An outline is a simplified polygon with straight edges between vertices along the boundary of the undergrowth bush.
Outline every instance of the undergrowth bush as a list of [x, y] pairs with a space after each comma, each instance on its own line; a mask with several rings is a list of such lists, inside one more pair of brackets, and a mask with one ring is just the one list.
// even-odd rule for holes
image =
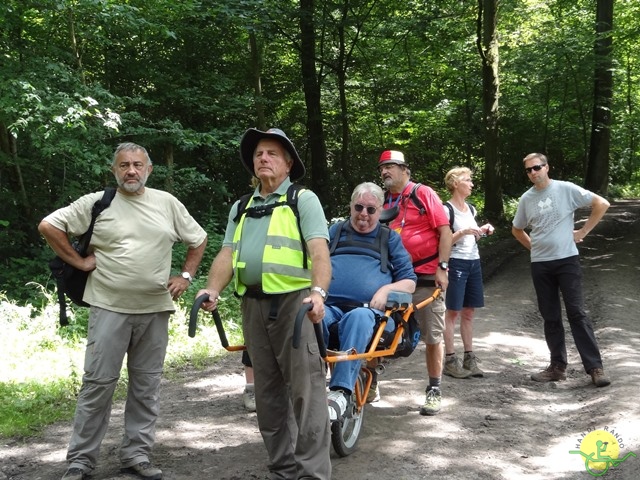
[[[65, 327], [59, 326], [59, 308], [56, 295], [39, 286], [34, 286], [39, 289], [41, 309], [30, 305], [21, 306], [0, 292], [0, 389], [0, 437], [19, 437], [36, 435], [47, 425], [57, 421], [71, 419], [81, 384], [89, 309], [68, 305], [70, 325]], [[171, 316], [169, 328], [169, 342], [165, 365], [165, 377], [171, 379], [175, 371], [191, 366], [202, 369], [224, 353], [211, 314], [199, 310], [198, 315], [198, 329], [195, 338], [188, 337], [188, 321], [194, 295], [206, 280], [201, 278], [176, 305], [177, 311]], [[239, 301], [225, 292], [220, 303], [219, 309], [230, 344], [243, 344], [239, 312]], [[116, 391], [116, 398], [125, 398], [127, 384], [126, 359]]]

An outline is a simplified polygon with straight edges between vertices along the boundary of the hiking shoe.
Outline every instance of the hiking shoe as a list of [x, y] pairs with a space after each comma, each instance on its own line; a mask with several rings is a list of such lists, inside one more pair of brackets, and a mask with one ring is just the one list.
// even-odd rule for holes
[[542, 382], [559, 381], [566, 380], [565, 368], [558, 365], [550, 364], [548, 367], [540, 372], [531, 375], [531, 379], [538, 382]]
[[471, 371], [471, 377], [484, 377], [484, 372], [476, 365], [479, 361], [473, 352], [469, 352], [464, 354], [463, 369]]
[[329, 391], [327, 396], [328, 402], [328, 406], [330, 421], [334, 421], [340, 419], [342, 419], [346, 411], [348, 402], [346, 395], [342, 390], [335, 390], [333, 391]]
[[62, 480], [83, 480], [87, 478], [88, 478], [86, 473], [82, 469], [74, 467], [75, 468], [69, 468], [66, 472], [62, 478]]
[[254, 388], [246, 386], [243, 395], [243, 404], [246, 411], [251, 412], [256, 412], [255, 393]]
[[378, 384], [377, 382], [372, 382], [368, 394], [367, 393], [366, 403], [371, 403], [378, 402], [380, 399], [380, 395], [379, 391]]
[[597, 387], [603, 387], [607, 386], [611, 383], [609, 379], [605, 374], [603, 368], [594, 368], [589, 371], [591, 376], [593, 384]]
[[161, 480], [163, 477], [161, 470], [152, 466], [150, 462], [146, 461], [129, 467], [122, 468], [121, 471], [123, 473], [128, 473], [133, 474], [143, 479], [150, 480]]
[[455, 354], [450, 356], [446, 357], [443, 372], [446, 375], [456, 378], [462, 379], [470, 377], [472, 374], [471, 370], [464, 369], [460, 361]]
[[436, 415], [440, 411], [441, 407], [441, 393], [440, 388], [434, 387], [429, 386], [426, 390], [426, 397], [425, 404], [421, 407], [420, 412], [421, 415], [429, 416]]

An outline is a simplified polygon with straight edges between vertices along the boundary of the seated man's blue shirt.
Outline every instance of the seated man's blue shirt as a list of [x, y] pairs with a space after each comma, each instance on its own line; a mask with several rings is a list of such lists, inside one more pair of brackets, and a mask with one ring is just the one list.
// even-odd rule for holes
[[[332, 254], [331, 258], [332, 268], [332, 279], [329, 290], [328, 305], [351, 305], [355, 303], [368, 303], [380, 287], [390, 283], [405, 279], [417, 280], [411, 262], [411, 258], [402, 244], [400, 235], [394, 231], [390, 231], [388, 246], [388, 271], [385, 273], [381, 271], [381, 263], [379, 258], [375, 258], [374, 253], [363, 248], [361, 253]], [[352, 235], [359, 241], [374, 245], [381, 225], [378, 225], [373, 231], [367, 234], [361, 234], [351, 230]], [[341, 230], [341, 239], [346, 239], [348, 234], [348, 228], [346, 224]], [[329, 231], [330, 238], [333, 238], [337, 230], [337, 225], [333, 225]]]

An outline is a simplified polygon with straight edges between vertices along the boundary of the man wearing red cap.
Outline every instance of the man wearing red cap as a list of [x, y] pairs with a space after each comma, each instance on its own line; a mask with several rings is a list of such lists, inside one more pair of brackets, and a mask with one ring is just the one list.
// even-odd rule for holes
[[[326, 370], [320, 354], [312, 323], [320, 323], [325, 315], [324, 304], [331, 279], [327, 223], [318, 197], [310, 190], [299, 190], [297, 202], [298, 221], [294, 208], [289, 202], [289, 187], [305, 175], [305, 168], [295, 148], [283, 131], [275, 128], [263, 131], [252, 128], [246, 131], [240, 142], [240, 157], [244, 168], [260, 182], [242, 210], [238, 200], [231, 208], [222, 247], [212, 264], [205, 289], [199, 291], [197, 295], [207, 294], [210, 299], [201, 306], [210, 312], [216, 308], [220, 294], [233, 279], [235, 293], [242, 299], [241, 304], [244, 340], [254, 368], [254, 390], [258, 423], [269, 458], [270, 479], [286, 480], [299, 478], [325, 480], [331, 479], [330, 444], [330, 429], [326, 387]], [[303, 322], [300, 348], [292, 348], [293, 324], [303, 303], [312, 303], [312, 308], [307, 315], [311, 322]]]
[[[410, 170], [401, 151], [387, 150], [382, 153], [377, 165], [383, 182], [387, 190], [385, 208], [398, 207], [399, 213], [389, 226], [400, 234], [404, 245], [412, 258], [414, 270], [418, 277], [417, 287], [413, 296], [414, 303], [418, 303], [432, 294], [437, 284], [446, 290], [448, 283], [448, 264], [452, 243], [452, 235], [448, 219], [437, 193], [430, 187], [412, 182]], [[443, 343], [445, 304], [442, 296], [429, 305], [417, 311], [416, 316], [420, 323], [421, 337], [426, 345], [426, 360], [429, 383], [426, 389], [426, 400], [420, 411], [421, 415], [436, 415], [441, 409], [441, 381], [444, 354]]]

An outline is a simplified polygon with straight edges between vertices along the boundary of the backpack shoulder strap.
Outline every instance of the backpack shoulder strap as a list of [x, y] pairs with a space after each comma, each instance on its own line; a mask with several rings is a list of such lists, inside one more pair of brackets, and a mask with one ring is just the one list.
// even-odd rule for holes
[[339, 242], [342, 231], [343, 228], [348, 221], [348, 220], [344, 219], [346, 220], [341, 221], [336, 224], [336, 227], [333, 239], [331, 239], [331, 242], [329, 246], [329, 254], [332, 255], [335, 251]]
[[381, 224], [380, 225], [379, 237], [380, 241], [380, 260], [381, 264], [380, 268], [382, 273], [388, 273], [388, 264], [389, 260], [388, 257], [389, 249], [388, 247], [389, 245], [390, 229], [387, 225]]
[[252, 193], [248, 193], [240, 197], [239, 201], [236, 215], [233, 219], [234, 223], [238, 223], [238, 222], [242, 215], [245, 211], [248, 204], [252, 196]]
[[452, 234], [454, 231], [454, 226], [453, 228], [455, 217], [455, 215], [453, 207], [450, 203], [451, 202], [445, 201], [447, 202], [443, 202], [443, 206], [445, 206], [449, 211], [449, 223]]
[[308, 270], [308, 254], [305, 240], [303, 237], [301, 226], [301, 221], [299, 211], [297, 205], [299, 196], [306, 190], [304, 186], [297, 184], [291, 184], [287, 190], [287, 199], [286, 201], [288, 205], [292, 210], [295, 216], [300, 236], [300, 240], [302, 248], [303, 258], [303, 268]]
[[106, 187], [104, 191], [103, 195], [100, 200], [95, 203], [92, 209], [92, 220], [94, 219], [107, 208], [109, 207], [112, 201], [115, 196], [117, 189], [113, 187]]
[[411, 200], [418, 209], [420, 214], [420, 215], [424, 215], [426, 212], [426, 208], [422, 201], [419, 199], [417, 191], [422, 184], [420, 183], [415, 183], [415, 184], [412, 188], [409, 195]]
[[117, 189], [113, 187], [106, 187], [101, 198], [94, 203], [92, 210], [91, 222], [87, 231], [79, 238], [79, 252], [82, 256], [86, 255], [97, 217], [107, 208], [109, 207], [116, 193]]

